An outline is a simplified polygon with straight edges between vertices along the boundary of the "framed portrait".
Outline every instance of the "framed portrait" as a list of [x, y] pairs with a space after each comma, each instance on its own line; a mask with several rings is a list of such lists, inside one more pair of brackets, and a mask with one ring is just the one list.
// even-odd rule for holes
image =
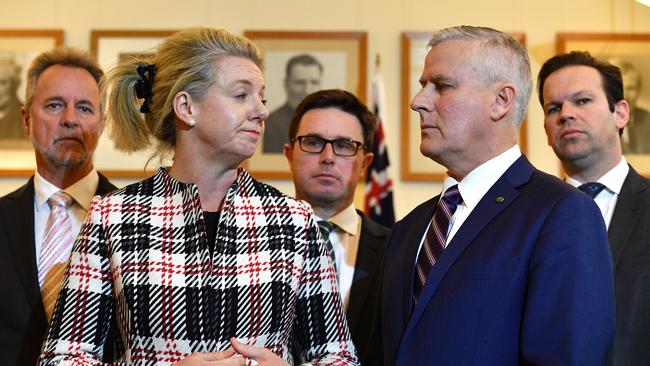
[[[443, 166], [424, 156], [420, 152], [420, 141], [419, 114], [410, 109], [410, 100], [420, 91], [419, 79], [423, 70], [425, 58], [428, 52], [428, 44], [433, 32], [402, 32], [401, 37], [401, 98], [400, 102], [401, 110], [401, 178], [405, 181], [422, 181], [443, 180], [446, 170]], [[525, 154], [527, 147], [527, 123], [525, 119], [519, 129], [519, 146]], [[510, 33], [515, 39], [525, 46], [525, 35], [521, 33]]]
[[623, 152], [627, 161], [638, 169], [641, 174], [650, 177], [650, 33], [643, 34], [601, 33], [559, 33], [556, 37], [556, 50], [558, 54], [576, 50], [587, 51], [596, 57], [606, 60], [620, 68], [622, 75], [624, 87], [624, 97], [629, 102], [630, 117], [621, 137]]
[[[91, 38], [90, 51], [104, 71], [107, 72], [120, 63], [135, 57], [140, 57], [155, 53], [155, 47], [167, 37], [173, 34], [176, 30], [91, 30]], [[130, 154], [117, 150], [106, 129], [100, 140], [95, 155], [95, 167], [108, 177], [123, 178], [135, 178], [149, 176], [158, 166], [158, 159], [150, 159], [153, 154], [153, 149], [145, 150]]]
[[64, 39], [64, 30], [8, 30], [0, 29], [0, 153], [3, 157], [0, 162], [0, 176], [24, 176], [32, 174], [35, 168], [35, 159], [31, 143], [28, 137], [23, 131], [22, 125], [21, 108], [24, 102], [27, 69], [35, 57], [42, 52], [57, 46], [63, 45]]
[[303, 32], [281, 31], [246, 31], [244, 35], [254, 41], [263, 54], [265, 64], [264, 75], [266, 86], [265, 96], [270, 114], [265, 123], [265, 132], [257, 151], [246, 163], [248, 169], [254, 177], [261, 179], [287, 179], [291, 177], [288, 164], [282, 152], [284, 143], [288, 143], [288, 132], [289, 120], [295, 108], [305, 96], [318, 90], [336, 88], [348, 90], [357, 96], [360, 100], [365, 101], [366, 91], [367, 37], [366, 32]]

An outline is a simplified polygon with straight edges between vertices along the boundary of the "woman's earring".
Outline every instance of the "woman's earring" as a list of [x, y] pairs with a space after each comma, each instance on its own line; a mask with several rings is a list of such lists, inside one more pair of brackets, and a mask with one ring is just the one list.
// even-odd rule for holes
[[195, 126], [196, 122], [195, 119], [191, 118], [192, 119], [189, 119], [187, 123], [188, 123], [189, 126]]

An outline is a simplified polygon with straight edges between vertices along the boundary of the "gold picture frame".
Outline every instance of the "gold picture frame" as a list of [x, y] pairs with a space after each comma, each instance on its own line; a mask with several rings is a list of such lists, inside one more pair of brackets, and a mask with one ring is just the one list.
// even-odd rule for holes
[[[0, 176], [7, 177], [14, 176], [28, 176], [34, 173], [35, 167], [35, 158], [31, 143], [23, 131], [20, 109], [24, 103], [25, 83], [27, 69], [35, 57], [42, 52], [64, 44], [64, 31], [59, 29], [0, 29], [0, 81], [6, 82], [5, 87], [0, 89], [1, 97], [7, 99], [5, 104], [9, 107], [0, 113], [0, 155], [4, 157], [0, 162]], [[19, 75], [19, 79], [13, 79], [11, 75]]]

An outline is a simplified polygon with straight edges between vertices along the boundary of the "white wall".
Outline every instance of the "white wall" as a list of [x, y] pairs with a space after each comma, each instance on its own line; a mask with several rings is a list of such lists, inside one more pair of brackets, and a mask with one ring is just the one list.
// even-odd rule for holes
[[[4, 2], [0, 28], [60, 28], [65, 30], [65, 44], [88, 49], [91, 29], [174, 29], [192, 26], [214, 26], [238, 33], [248, 30], [308, 30], [317, 31], [356, 30], [368, 32], [368, 76], [374, 71], [374, 54], [381, 54], [383, 75], [386, 85], [388, 101], [388, 144], [392, 162], [391, 171], [394, 182], [397, 216], [402, 217], [421, 201], [438, 193], [439, 182], [422, 183], [402, 182], [399, 177], [400, 109], [400, 59], [399, 38], [402, 31], [428, 31], [459, 24], [483, 25], [513, 32], [524, 32], [531, 57], [534, 77], [543, 62], [554, 54], [556, 32], [629, 32], [650, 33], [650, 9], [629, 0], [493, 0], [489, 1], [473, 0], [440, 1], [432, 0], [333, 0], [323, 1], [301, 0], [186, 0], [182, 1], [154, 0], [129, 1], [123, 0], [56, 0], [52, 1], [23, 0]], [[542, 125], [542, 114], [537, 102], [537, 96], [533, 93], [529, 115], [528, 157], [538, 168], [558, 175], [558, 162], [547, 145]], [[21, 185], [27, 177], [0, 178], [0, 194], [4, 194]], [[270, 181], [290, 195], [293, 189], [289, 181]], [[122, 179], [115, 182], [120, 185], [130, 182]]]

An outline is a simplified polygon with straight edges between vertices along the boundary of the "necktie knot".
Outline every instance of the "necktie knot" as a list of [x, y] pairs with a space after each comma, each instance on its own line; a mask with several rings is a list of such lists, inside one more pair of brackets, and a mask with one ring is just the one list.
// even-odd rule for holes
[[582, 184], [582, 185], [578, 187], [578, 189], [590, 196], [592, 199], [596, 197], [605, 187], [603, 184], [596, 182], [590, 182], [588, 183]]
[[57, 207], [61, 207], [65, 209], [69, 208], [73, 202], [73, 198], [69, 195], [63, 191], [59, 191], [51, 196], [47, 201], [48, 204], [50, 208]]
[[333, 229], [334, 225], [330, 222], [325, 220], [321, 220], [317, 222], [317, 223], [321, 231], [321, 233], [325, 240], [329, 240], [329, 235]]
[[454, 185], [450, 187], [449, 187], [442, 197], [441, 199], [447, 206], [455, 208], [452, 210], [454, 210], [460, 204], [461, 200], [461, 196], [458, 187], [458, 185]]

